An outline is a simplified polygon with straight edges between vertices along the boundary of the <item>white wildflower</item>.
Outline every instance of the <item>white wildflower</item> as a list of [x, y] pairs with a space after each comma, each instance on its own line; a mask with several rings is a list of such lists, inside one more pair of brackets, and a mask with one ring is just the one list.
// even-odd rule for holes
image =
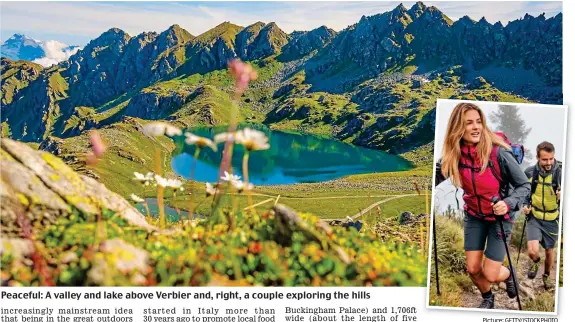
[[157, 185], [159, 185], [164, 188], [169, 186], [169, 180], [160, 176], [156, 174], [154, 177], [155, 181], [156, 181]]
[[214, 141], [216, 144], [228, 141], [229, 140], [234, 140], [235, 136], [235, 133], [224, 132], [216, 135], [215, 134]]
[[178, 135], [182, 135], [182, 130], [176, 127], [169, 124], [166, 124], [165, 133], [166, 135], [171, 137], [174, 136]]
[[244, 182], [238, 180], [234, 180], [233, 182], [232, 180], [232, 186], [233, 184], [234, 188], [240, 192], [246, 190], [253, 190], [254, 186], [253, 184], [249, 183], [248, 182], [247, 187]]
[[222, 180], [227, 182], [240, 181], [241, 181], [241, 177], [237, 175], [231, 174], [229, 174], [226, 170], [224, 173], [224, 176], [221, 177]]
[[155, 175], [151, 172], [149, 172], [145, 175], [142, 174], [137, 172], [134, 172], [135, 180], [144, 183], [145, 185], [149, 185], [150, 181], [154, 180], [153, 175]]
[[175, 190], [182, 188], [183, 182], [177, 179], [168, 179], [167, 182], [167, 187], [170, 187], [174, 189]]
[[243, 128], [245, 129], [239, 130], [236, 134], [236, 142], [243, 145], [247, 151], [261, 150], [266, 150], [270, 148], [267, 136], [262, 132], [248, 128]]
[[140, 203], [145, 201], [145, 200], [141, 198], [134, 194], [130, 194], [132, 195], [130, 196], [133, 201], [137, 203]]
[[216, 194], [217, 193], [217, 189], [211, 184], [210, 183], [206, 183], [206, 196], [211, 196]]
[[185, 143], [189, 145], [196, 145], [197, 147], [201, 149], [207, 146], [211, 148], [214, 152], [217, 151], [217, 147], [213, 141], [204, 137], [201, 137], [188, 132], [186, 132], [185, 135], [186, 136]]
[[163, 122], [151, 122], [143, 126], [143, 133], [148, 136], [159, 136], [166, 135], [171, 137], [177, 135], [182, 135], [182, 130], [167, 123]]

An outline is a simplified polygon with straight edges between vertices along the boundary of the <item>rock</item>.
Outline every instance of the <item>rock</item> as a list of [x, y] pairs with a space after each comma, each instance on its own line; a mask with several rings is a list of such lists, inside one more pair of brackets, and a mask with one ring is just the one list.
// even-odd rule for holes
[[240, 58], [244, 60], [254, 60], [272, 55], [280, 52], [281, 48], [288, 43], [288, 35], [284, 32], [274, 23], [263, 24], [261, 21], [245, 28], [237, 34], [235, 48]]
[[61, 139], [53, 136], [49, 136], [43, 141], [42, 142], [38, 148], [41, 150], [52, 153], [54, 155], [58, 155], [62, 154], [62, 145], [64, 144], [64, 140]]
[[71, 251], [70, 251], [63, 253], [60, 258], [61, 263], [62, 263], [66, 264], [71, 262], [75, 262], [78, 260], [78, 256], [75, 252]]
[[343, 221], [339, 220], [331, 220], [329, 223], [330, 226], [341, 226], [343, 223]]
[[395, 52], [400, 50], [400, 46], [397, 44], [391, 39], [387, 37], [382, 41], [382, 45], [385, 51], [390, 52]]
[[69, 216], [74, 208], [90, 217], [98, 213], [103, 209], [108, 209], [116, 213], [130, 223], [150, 231], [154, 231], [158, 229], [147, 223], [143, 215], [127, 201], [118, 195], [108, 190], [104, 185], [89, 177], [76, 173], [61, 160], [48, 152], [34, 150], [24, 143], [2, 138], [1, 143], [2, 176], [3, 180], [0, 191], [1, 205], [1, 232], [8, 236], [15, 236], [20, 235], [21, 229], [17, 223], [17, 215], [24, 214], [31, 222], [34, 228], [37, 222], [44, 226], [56, 222], [57, 218]]
[[396, 103], [402, 99], [401, 94], [393, 93], [390, 88], [380, 89], [375, 89], [370, 86], [366, 86], [357, 93], [351, 99], [358, 104], [362, 105], [363, 109], [367, 112], [376, 113], [383, 113], [389, 110], [394, 108]]
[[125, 276], [131, 276], [130, 283], [144, 284], [145, 280], [144, 275], [148, 274], [152, 269], [149, 265], [149, 256], [148, 252], [132, 245], [119, 238], [107, 240], [101, 244], [100, 249], [102, 256], [98, 257], [87, 275], [89, 285], [112, 285], [108, 280], [109, 276], [114, 276], [118, 272]]
[[341, 131], [337, 134], [339, 138], [344, 139], [354, 135], [354, 134], [362, 129], [365, 122], [365, 120], [359, 116], [357, 116], [357, 117], [350, 120]]
[[115, 267], [122, 272], [128, 272], [133, 270], [137, 270], [144, 273], [148, 268], [149, 255], [146, 251], [136, 247], [119, 238], [104, 241], [100, 247], [100, 249], [103, 253], [112, 255], [116, 258]]
[[375, 124], [379, 130], [383, 130], [385, 129], [387, 125], [389, 120], [385, 118], [381, 117], [379, 119], [378, 117]]
[[276, 235], [276, 241], [283, 245], [291, 245], [292, 237], [293, 233], [297, 228], [298, 224], [299, 225], [305, 224], [294, 210], [282, 204], [276, 204], [273, 209], [274, 216], [278, 232]]
[[297, 119], [303, 119], [307, 118], [310, 114], [311, 111], [311, 107], [307, 105], [301, 107], [295, 112], [294, 117]]
[[334, 120], [334, 118], [332, 114], [326, 113], [328, 114], [326, 114], [322, 117], [322, 121], [327, 124], [328, 123], [332, 123]]
[[288, 93], [297, 87], [295, 86], [297, 85], [290, 83], [281, 87], [277, 90], [274, 93], [272, 97], [273, 99], [278, 98]]
[[523, 282], [520, 282], [519, 285], [519, 289], [521, 296], [522, 299], [526, 299], [535, 300], [536, 298], [536, 296], [534, 290]]
[[315, 50], [323, 48], [326, 44], [330, 42], [336, 34], [336, 32], [329, 28], [323, 26], [306, 32], [296, 31], [289, 35], [292, 37], [282, 50], [283, 55], [290, 58], [295, 59], [305, 56]]
[[131, 99], [125, 110], [125, 115], [135, 117], [146, 119], [160, 119], [170, 114], [192, 100], [197, 94], [192, 88], [181, 87], [176, 90], [166, 90], [159, 87], [148, 89], [142, 91]]
[[211, 125], [215, 125], [216, 122], [214, 114], [210, 105], [204, 105], [199, 109], [197, 115], [198, 113], [199, 118], [203, 123]]
[[351, 260], [341, 247], [334, 245], [329, 238], [332, 234], [332, 230], [329, 225], [322, 221], [318, 222], [313, 228], [309, 225], [292, 209], [282, 204], [277, 204], [272, 209], [277, 231], [275, 238], [275, 241], [285, 246], [291, 245], [294, 232], [301, 231], [306, 239], [318, 242], [324, 250], [332, 249], [344, 263], [349, 264]]
[[400, 225], [406, 225], [410, 223], [414, 220], [414, 215], [410, 212], [406, 212], [408, 211], [404, 212], [400, 215], [399, 222]]
[[0, 256], [7, 252], [9, 253], [17, 259], [20, 260], [30, 256], [34, 251], [34, 246], [32, 241], [27, 239], [15, 238], [7, 238], [4, 235], [0, 240]]
[[483, 77], [479, 76], [474, 78], [470, 84], [469, 82], [468, 88], [474, 90], [472, 89], [477, 89], [486, 88], [490, 86], [488, 82]]

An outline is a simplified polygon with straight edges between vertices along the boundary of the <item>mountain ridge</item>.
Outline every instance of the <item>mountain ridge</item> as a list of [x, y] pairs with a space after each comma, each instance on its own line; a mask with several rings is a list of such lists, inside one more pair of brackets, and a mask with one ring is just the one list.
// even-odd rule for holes
[[[308, 31], [283, 32], [275, 23], [257, 22], [245, 27], [226, 21], [196, 37], [176, 24], [161, 33], [145, 32], [133, 37], [118, 28], [110, 28], [70, 58], [54, 67], [42, 70], [27, 84], [12, 78], [10, 89], [2, 87], [3, 98], [10, 96], [10, 102], [2, 111], [12, 111], [2, 116], [3, 127], [9, 127], [13, 138], [41, 143], [48, 135], [66, 137], [131, 116], [147, 119], [188, 120], [195, 120], [203, 124], [218, 124], [225, 121], [220, 110], [226, 110], [224, 97], [230, 89], [230, 83], [222, 79], [228, 60], [236, 57], [252, 62], [261, 75], [241, 104], [242, 114], [249, 121], [264, 122], [276, 129], [299, 130], [334, 137], [351, 143], [398, 153], [409, 151], [430, 142], [433, 138], [422, 133], [432, 129], [431, 115], [434, 97], [526, 101], [556, 103], [562, 100], [560, 85], [562, 81], [562, 13], [552, 17], [526, 15], [503, 26], [500, 22], [492, 24], [483, 18], [476, 22], [467, 16], [453, 21], [437, 8], [418, 2], [408, 9], [401, 4], [390, 11], [362, 18], [356, 23], [338, 32], [324, 26]], [[23, 111], [35, 111], [33, 117], [13, 121]], [[32, 98], [34, 91], [45, 94]]]

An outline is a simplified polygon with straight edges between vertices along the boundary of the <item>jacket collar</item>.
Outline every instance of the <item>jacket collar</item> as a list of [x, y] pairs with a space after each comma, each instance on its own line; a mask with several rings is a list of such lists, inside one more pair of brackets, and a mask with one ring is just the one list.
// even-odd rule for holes
[[559, 166], [559, 165], [557, 161], [558, 160], [554, 160], [554, 163], [552, 168], [550, 171], [546, 171], [540, 167], [539, 163], [537, 162], [535, 166], [538, 171], [542, 176], [546, 176], [550, 174], [555, 172]]

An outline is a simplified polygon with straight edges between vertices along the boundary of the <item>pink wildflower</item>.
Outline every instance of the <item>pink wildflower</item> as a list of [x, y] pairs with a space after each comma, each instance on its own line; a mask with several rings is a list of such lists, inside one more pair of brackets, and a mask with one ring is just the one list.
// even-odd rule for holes
[[230, 74], [232, 75], [236, 82], [236, 93], [240, 94], [244, 92], [247, 88], [250, 81], [257, 79], [257, 73], [249, 64], [245, 63], [238, 59], [233, 59], [228, 64]]

